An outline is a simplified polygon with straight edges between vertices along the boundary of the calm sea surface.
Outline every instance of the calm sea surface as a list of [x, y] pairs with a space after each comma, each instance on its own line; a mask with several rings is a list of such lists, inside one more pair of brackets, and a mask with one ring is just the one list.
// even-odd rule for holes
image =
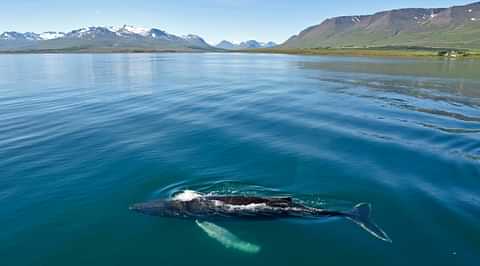
[[[467, 60], [399, 59], [233, 54], [121, 54], [73, 55], [0, 55], [0, 262], [1, 266], [34, 265], [276, 265], [478, 265], [480, 258], [480, 62]], [[351, 222], [340, 219], [305, 221], [222, 222], [218, 224], [242, 239], [261, 246], [260, 252], [253, 254], [226, 248], [203, 232], [194, 222], [143, 216], [128, 211], [129, 204], [163, 197], [184, 189], [194, 189], [223, 194], [250, 191], [293, 195], [333, 209], [342, 209], [363, 201], [373, 203], [373, 219], [393, 238], [391, 244], [378, 240]]]

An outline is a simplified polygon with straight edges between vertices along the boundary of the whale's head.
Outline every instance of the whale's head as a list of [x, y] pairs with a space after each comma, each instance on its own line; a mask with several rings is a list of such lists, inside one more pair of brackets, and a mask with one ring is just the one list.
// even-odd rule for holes
[[201, 194], [197, 192], [189, 190], [185, 190], [171, 197], [173, 198], [156, 200], [148, 202], [135, 204], [129, 207], [130, 210], [147, 215], [167, 217], [177, 217], [181, 218], [194, 217], [201, 215], [208, 210], [207, 206], [208, 201], [205, 201]]
[[181, 203], [180, 205], [179, 202], [167, 200], [157, 200], [149, 202], [142, 203], [138, 203], [133, 205], [129, 207], [129, 210], [147, 215], [156, 216], [173, 217], [180, 216], [183, 211], [184, 207]]

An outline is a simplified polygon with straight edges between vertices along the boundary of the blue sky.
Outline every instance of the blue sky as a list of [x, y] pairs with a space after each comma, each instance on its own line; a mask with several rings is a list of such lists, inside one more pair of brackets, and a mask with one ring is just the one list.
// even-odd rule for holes
[[125, 2], [116, 0], [89, 0], [75, 1], [53, 0], [19, 0], [11, 1], [5, 0], [2, 4], [2, 9], [0, 17], [0, 32], [11, 30], [23, 32], [28, 31], [40, 32], [49, 30], [66, 31], [86, 26], [113, 26], [126, 24], [140, 26], [160, 28], [174, 34], [180, 35], [192, 33], [202, 36], [210, 43], [216, 43], [224, 39], [234, 41], [253, 39], [264, 41], [272, 40], [278, 42], [282, 42], [292, 35], [309, 26], [320, 23], [325, 18], [342, 15], [353, 15], [366, 14], [388, 9], [408, 7], [444, 7], [469, 3], [475, 1], [449, 0], [383, 0], [379, 1], [339, 0], [335, 1], [315, 0], [138, 0]]

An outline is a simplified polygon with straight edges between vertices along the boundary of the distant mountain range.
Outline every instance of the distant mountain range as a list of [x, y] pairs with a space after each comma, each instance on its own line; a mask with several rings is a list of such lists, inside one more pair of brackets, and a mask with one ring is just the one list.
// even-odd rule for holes
[[86, 51], [100, 52], [121, 51], [218, 51], [265, 48], [326, 48], [330, 47], [335, 48], [414, 47], [445, 48], [473, 48], [480, 49], [480, 1], [468, 5], [445, 8], [413, 8], [401, 9], [379, 12], [371, 15], [346, 16], [331, 18], [326, 20], [320, 24], [308, 28], [279, 45], [272, 42], [263, 43], [253, 40], [243, 42], [236, 44], [225, 40], [214, 46], [209, 45], [204, 39], [196, 35], [177, 36], [158, 29], [137, 27], [125, 25], [120, 27], [93, 27], [83, 28], [67, 32], [57, 32], [49, 31], [41, 33], [26, 32], [22, 33], [12, 31], [0, 34], [0, 52], [32, 52], [55, 51], [65, 52]]
[[281, 45], [282, 48], [309, 48], [332, 47], [368, 47], [391, 46], [412, 46], [454, 48], [480, 48], [480, 1], [468, 5], [445, 8], [430, 8], [426, 9], [416, 8], [400, 9], [381, 12], [372, 15], [346, 16], [331, 18], [318, 25], [310, 27], [291, 38]]
[[46, 51], [50, 50], [61, 51], [79, 51], [83, 50], [90, 51], [151, 51], [160, 51], [164, 50], [181, 51], [217, 51], [224, 50], [262, 48], [273, 47], [278, 45], [272, 42], [263, 43], [251, 40], [238, 44], [234, 44], [230, 42], [223, 41], [215, 47], [211, 46], [202, 38], [196, 35], [177, 36], [155, 28], [145, 28], [126, 25], [120, 27], [90, 27], [78, 29], [68, 32], [59, 32], [49, 31], [41, 33], [28, 32], [24, 33], [16, 32], [5, 32], [0, 35], [0, 51]]
[[188, 51], [211, 50], [217, 49], [208, 44], [205, 40], [196, 35], [177, 36], [155, 28], [145, 28], [126, 25], [120, 27], [91, 27], [74, 30], [66, 33], [62, 32], [51, 32], [37, 33], [29, 32], [25, 33], [13, 32], [5, 32], [0, 35], [0, 51], [22, 51], [65, 50], [116, 50], [129, 49], [133, 50], [137, 49], [144, 50], [177, 50]]
[[237, 44], [224, 40], [214, 46], [221, 49], [231, 50], [246, 49], [267, 48], [271, 48], [277, 46], [277, 44], [273, 42], [266, 42], [266, 43], [253, 40], [246, 41], [241, 43]]

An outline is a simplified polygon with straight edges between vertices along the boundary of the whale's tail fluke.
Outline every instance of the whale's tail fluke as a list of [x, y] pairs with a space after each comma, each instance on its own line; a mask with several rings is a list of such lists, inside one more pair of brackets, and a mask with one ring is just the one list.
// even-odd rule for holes
[[372, 221], [371, 216], [371, 205], [367, 203], [360, 203], [354, 207], [351, 211], [345, 213], [346, 218], [352, 221], [357, 224], [364, 229], [377, 238], [387, 242], [392, 242], [389, 236], [378, 226]]

